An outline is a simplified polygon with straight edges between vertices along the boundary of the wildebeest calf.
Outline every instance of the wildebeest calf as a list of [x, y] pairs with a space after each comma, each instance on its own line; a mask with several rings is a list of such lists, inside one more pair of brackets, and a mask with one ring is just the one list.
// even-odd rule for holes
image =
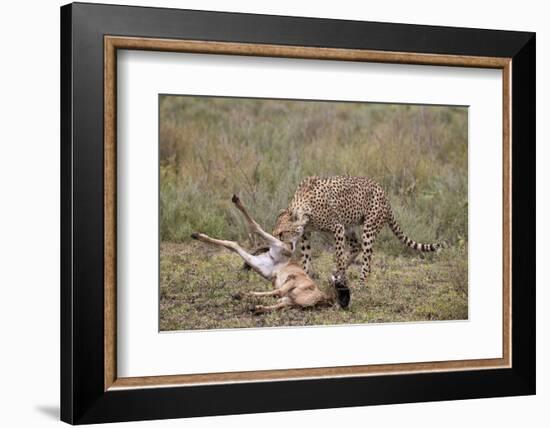
[[337, 302], [340, 306], [345, 308], [349, 305], [350, 293], [343, 276], [331, 276], [331, 282], [334, 292], [327, 293], [319, 289], [315, 283], [306, 273], [301, 265], [291, 260], [298, 238], [289, 242], [284, 242], [265, 232], [255, 220], [250, 216], [238, 197], [234, 194], [232, 201], [245, 217], [251, 230], [266, 240], [269, 246], [267, 251], [257, 254], [251, 254], [241, 247], [237, 242], [215, 239], [201, 233], [193, 233], [191, 238], [226, 248], [239, 254], [250, 267], [264, 278], [272, 282], [274, 289], [270, 291], [260, 292], [249, 292], [248, 295], [259, 296], [273, 296], [278, 298], [277, 304], [268, 306], [256, 305], [254, 309], [256, 313], [265, 312], [291, 306], [310, 307], [324, 305], [331, 305]]

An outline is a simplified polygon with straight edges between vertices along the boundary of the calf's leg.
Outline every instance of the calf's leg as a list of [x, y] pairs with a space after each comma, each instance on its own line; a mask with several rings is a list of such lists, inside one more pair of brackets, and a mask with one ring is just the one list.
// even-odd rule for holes
[[273, 273], [265, 264], [260, 263], [260, 256], [255, 256], [250, 254], [237, 243], [233, 241], [221, 240], [209, 237], [210, 236], [204, 234], [195, 232], [190, 236], [194, 239], [214, 245], [221, 246], [239, 254], [248, 265], [263, 277], [269, 280], [271, 279]]
[[282, 297], [284, 298], [279, 299], [277, 303], [274, 305], [267, 306], [261, 305], [256, 305], [254, 308], [254, 312], [257, 313], [263, 313], [276, 310], [279, 310], [289, 306], [292, 306], [292, 302], [290, 298], [286, 297]]

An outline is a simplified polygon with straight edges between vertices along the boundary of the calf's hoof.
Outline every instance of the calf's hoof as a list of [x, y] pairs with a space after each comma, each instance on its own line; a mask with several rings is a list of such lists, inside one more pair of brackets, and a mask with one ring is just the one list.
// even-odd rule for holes
[[338, 303], [340, 307], [344, 309], [348, 308], [351, 298], [351, 291], [346, 277], [344, 272], [336, 272], [331, 275], [330, 281], [336, 293]]
[[349, 288], [347, 287], [343, 287], [339, 288], [336, 288], [337, 298], [338, 303], [341, 308], [344, 309], [348, 309], [350, 303], [351, 297], [351, 292]]
[[255, 315], [259, 315], [263, 313], [264, 311], [264, 307], [261, 305], [256, 305], [252, 307], [252, 313]]
[[232, 197], [232, 202], [236, 204], [240, 202], [239, 195], [238, 197], [235, 193]]

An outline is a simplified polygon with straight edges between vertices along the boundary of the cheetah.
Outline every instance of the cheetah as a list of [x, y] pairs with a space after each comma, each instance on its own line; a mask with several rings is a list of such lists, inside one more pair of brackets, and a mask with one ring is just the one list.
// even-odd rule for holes
[[[314, 281], [306, 274], [301, 265], [290, 260], [299, 238], [287, 243], [280, 240], [264, 231], [248, 212], [237, 195], [233, 195], [232, 201], [245, 218], [252, 232], [256, 233], [269, 244], [268, 250], [255, 255], [247, 252], [237, 242], [215, 239], [204, 234], [195, 232], [191, 236], [192, 238], [206, 243], [223, 247], [235, 252], [240, 255], [247, 264], [262, 277], [272, 282], [274, 289], [270, 291], [250, 292], [245, 294], [253, 296], [270, 296], [279, 298], [277, 303], [269, 306], [257, 305], [252, 309], [258, 314], [293, 306], [303, 307], [328, 306], [338, 303], [344, 310], [349, 305], [350, 293], [346, 283], [345, 277], [338, 275], [331, 275], [332, 292], [325, 292], [318, 288]], [[293, 231], [295, 236], [299, 236], [302, 230]]]
[[[432, 252], [444, 247], [444, 243], [419, 243], [411, 239], [403, 233], [394, 216], [387, 195], [379, 184], [370, 178], [353, 176], [338, 176], [322, 177], [312, 176], [304, 179], [299, 185], [287, 209], [282, 210], [277, 219], [273, 234], [284, 241], [294, 234], [296, 227], [302, 226], [301, 243], [302, 264], [306, 273], [312, 275], [310, 237], [311, 231], [315, 230], [332, 232], [335, 239], [335, 254], [337, 272], [343, 274], [362, 249], [362, 265], [359, 283], [364, 284], [371, 269], [372, 250], [373, 242], [386, 223], [399, 240], [410, 248], [424, 252]], [[362, 244], [352, 227], [362, 225]], [[347, 258], [344, 250], [345, 242], [350, 250]]]

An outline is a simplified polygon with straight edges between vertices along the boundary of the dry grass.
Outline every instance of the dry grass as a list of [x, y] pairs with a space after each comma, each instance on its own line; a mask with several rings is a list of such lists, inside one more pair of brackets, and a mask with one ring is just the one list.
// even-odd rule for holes
[[[239, 192], [258, 220], [267, 229], [273, 224], [277, 212], [288, 204], [299, 182], [306, 176], [347, 174], [369, 176], [381, 183], [390, 196], [396, 214], [405, 231], [418, 240], [431, 241], [439, 238], [452, 241], [467, 240], [467, 110], [462, 108], [346, 103], [235, 99], [199, 97], [163, 96], [161, 102], [160, 156], [161, 160], [161, 240], [167, 242], [187, 242], [191, 232], [198, 230], [208, 234], [242, 240], [248, 238], [247, 229], [239, 216], [231, 209], [230, 196]], [[388, 246], [401, 251], [392, 239]]]
[[[160, 101], [160, 156], [161, 308], [161, 330], [380, 322], [391, 322], [467, 318], [468, 175], [467, 170], [467, 108], [397, 105], [171, 96], [161, 96]], [[396, 216], [404, 231], [412, 238], [422, 242], [445, 240], [452, 243], [452, 247], [438, 255], [423, 256], [404, 247], [386, 228], [376, 240], [373, 272], [368, 287], [353, 290], [351, 310], [290, 310], [258, 317], [247, 312], [248, 302], [232, 300], [231, 295], [236, 291], [266, 289], [269, 285], [253, 274], [240, 271], [240, 260], [236, 256], [199, 246], [188, 239], [191, 232], [198, 231], [217, 237], [237, 240], [249, 248], [257, 244], [230, 200], [232, 193], [238, 193], [260, 224], [270, 231], [279, 210], [287, 206], [300, 180], [309, 175], [333, 175], [338, 174], [362, 175], [374, 178], [386, 189]], [[332, 239], [316, 233], [313, 245], [315, 266], [320, 273], [320, 284], [325, 285], [332, 267]], [[352, 270], [351, 281], [357, 281], [356, 272]]]

